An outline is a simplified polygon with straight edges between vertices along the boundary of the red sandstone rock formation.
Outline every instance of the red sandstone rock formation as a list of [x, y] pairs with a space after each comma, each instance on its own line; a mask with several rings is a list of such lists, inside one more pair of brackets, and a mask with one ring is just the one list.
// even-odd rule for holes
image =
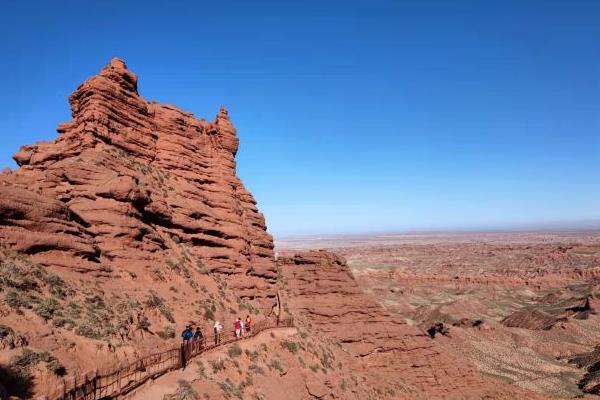
[[502, 320], [502, 322], [505, 326], [529, 329], [534, 330], [547, 330], [552, 328], [560, 322], [566, 321], [570, 318], [575, 318], [584, 319], [595, 310], [591, 305], [592, 301], [596, 303], [592, 296], [575, 298], [571, 297], [565, 297], [559, 292], [555, 292], [542, 298], [535, 304], [513, 313]]
[[287, 289], [287, 301], [291, 309], [305, 318], [315, 331], [338, 339], [344, 349], [362, 361], [363, 373], [370, 375], [370, 383], [383, 389], [380, 398], [402, 399], [406, 398], [423, 399], [469, 399], [492, 398], [496, 399], [525, 398], [534, 399], [538, 396], [515, 387], [484, 378], [463, 360], [452, 358], [439, 345], [420, 330], [394, 317], [365, 295], [358, 286], [344, 259], [326, 251], [312, 251], [303, 253], [281, 256], [278, 261]]
[[[215, 318], [228, 326], [234, 314], [252, 312], [259, 321], [275, 306], [277, 269], [273, 255], [273, 243], [254, 199], [236, 175], [237, 135], [226, 110], [222, 107], [213, 121], [206, 121], [174, 107], [145, 101], [137, 91], [137, 77], [118, 59], [113, 59], [101, 72], [80, 85], [70, 97], [72, 120], [59, 126], [57, 140], [23, 147], [13, 157], [21, 168], [0, 173], [0, 330], [11, 333], [0, 338], [0, 365], [10, 365], [23, 349], [11, 338], [28, 343], [28, 350], [51, 353], [66, 369], [67, 374], [83, 374], [98, 368], [103, 370], [177, 343], [176, 334], [184, 323], [194, 323], [209, 331]], [[58, 378], [43, 368], [41, 364], [29, 367], [33, 394], [45, 394]]]
[[190, 247], [189, 256], [215, 273], [235, 277], [230, 283], [242, 297], [272, 299], [262, 303], [267, 308], [274, 296], [273, 284], [276, 276], [272, 238], [266, 231], [263, 215], [257, 209], [255, 200], [235, 174], [235, 156], [239, 146], [236, 132], [225, 109], [221, 108], [214, 121], [207, 122], [172, 106], [145, 101], [138, 93], [136, 75], [127, 69], [123, 60], [113, 59], [101, 72], [78, 87], [70, 97], [73, 120], [58, 126], [58, 140], [23, 147], [14, 157], [20, 169], [0, 175], [0, 244], [29, 255], [43, 265], [94, 275], [109, 275], [117, 271], [146, 275], [151, 268], [165, 263], [166, 254], [179, 243]]

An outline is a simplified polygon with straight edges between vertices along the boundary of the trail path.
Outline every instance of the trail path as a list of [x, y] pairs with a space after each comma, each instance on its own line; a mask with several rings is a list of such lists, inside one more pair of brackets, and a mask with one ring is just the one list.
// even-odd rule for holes
[[[171, 394], [177, 390], [179, 380], [186, 380], [191, 383], [203, 379], [198, 373], [195, 363], [196, 360], [201, 360], [205, 355], [217, 352], [225, 353], [230, 346], [222, 346], [211, 350], [192, 359], [185, 370], [177, 370], [166, 374], [154, 380], [151, 380], [124, 398], [128, 400], [161, 400], [164, 395]], [[237, 342], [243, 350], [253, 348], [263, 343], [268, 344], [273, 342], [279, 339], [291, 336], [297, 333], [296, 328], [279, 328], [264, 331], [260, 333], [255, 337]]]

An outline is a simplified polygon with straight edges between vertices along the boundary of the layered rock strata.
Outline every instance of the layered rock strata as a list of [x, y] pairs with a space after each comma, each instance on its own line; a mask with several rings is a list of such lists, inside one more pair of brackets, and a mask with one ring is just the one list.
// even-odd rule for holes
[[276, 276], [272, 237], [267, 233], [263, 215], [259, 212], [254, 199], [236, 175], [235, 156], [239, 146], [236, 131], [226, 110], [222, 107], [213, 121], [205, 121], [175, 107], [146, 101], [138, 93], [137, 78], [120, 59], [113, 59], [101, 72], [78, 87], [69, 99], [72, 111], [72, 120], [59, 126], [57, 140], [23, 147], [14, 157], [20, 168], [0, 175], [0, 245], [31, 256], [34, 261], [49, 267], [96, 276], [109, 275], [119, 271], [140, 275], [166, 263], [170, 249], [188, 247], [187, 258], [218, 275], [232, 277], [230, 284], [242, 298], [256, 298], [266, 306], [274, 300], [275, 292], [273, 286]]

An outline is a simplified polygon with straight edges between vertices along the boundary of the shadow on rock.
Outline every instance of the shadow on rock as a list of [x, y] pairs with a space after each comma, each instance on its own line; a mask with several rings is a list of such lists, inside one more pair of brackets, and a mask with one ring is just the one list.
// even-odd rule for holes
[[[6, 397], [11, 396], [15, 396], [26, 399], [33, 397], [33, 379], [31, 375], [26, 372], [6, 366], [0, 365], [0, 398], [4, 399]], [[7, 393], [3, 393], [3, 386]]]

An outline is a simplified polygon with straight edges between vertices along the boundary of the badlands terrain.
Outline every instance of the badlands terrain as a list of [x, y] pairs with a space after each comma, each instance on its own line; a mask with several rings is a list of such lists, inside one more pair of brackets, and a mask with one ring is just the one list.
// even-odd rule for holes
[[599, 367], [600, 356], [593, 350], [600, 342], [600, 319], [597, 314], [600, 277], [600, 232], [514, 232], [510, 233], [484, 233], [321, 236], [305, 236], [285, 238], [276, 242], [279, 254], [315, 248], [325, 248], [345, 258], [360, 288], [391, 314], [411, 325], [434, 334], [434, 340], [450, 353], [454, 360], [466, 361], [484, 375], [539, 394], [548, 398], [583, 398], [599, 392], [599, 381], [594, 373]]
[[[277, 399], [536, 399], [580, 397], [597, 391], [598, 352], [593, 350], [600, 339], [596, 309], [596, 280], [600, 269], [597, 234], [402, 236], [334, 238], [280, 242], [277, 250], [256, 200], [237, 176], [235, 158], [240, 144], [229, 112], [222, 106], [211, 119], [199, 118], [174, 106], [144, 100], [138, 89], [138, 78], [121, 59], [113, 59], [69, 96], [72, 119], [58, 126], [55, 140], [15, 148], [14, 159], [19, 167], [0, 172], [0, 398], [62, 400], [127, 398], [144, 400]], [[171, 350], [179, 357], [180, 333], [188, 323], [211, 335], [214, 321], [220, 321], [229, 335], [235, 318], [249, 316], [274, 328], [242, 341], [222, 345], [148, 379], [137, 379], [160, 361], [154, 354]], [[118, 376], [109, 398], [97, 389], [98, 377]], [[278, 321], [292, 319], [293, 326], [273, 326]]]

